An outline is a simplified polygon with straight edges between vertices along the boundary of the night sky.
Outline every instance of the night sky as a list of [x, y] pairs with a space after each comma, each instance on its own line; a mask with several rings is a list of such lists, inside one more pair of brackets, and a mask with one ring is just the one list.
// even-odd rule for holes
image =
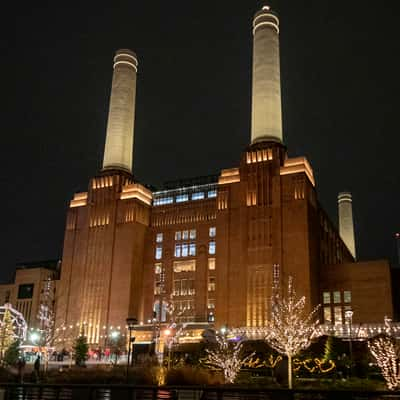
[[[74, 191], [86, 191], [89, 178], [100, 171], [103, 154], [114, 51], [119, 48], [132, 48], [139, 56], [134, 159], [134, 174], [138, 181], [160, 187], [164, 181], [218, 173], [221, 169], [237, 166], [242, 152], [250, 140], [252, 16], [264, 4], [258, 0], [236, 1], [109, 1], [107, 7], [98, 2], [20, 2], [16, 23], [9, 17], [10, 30], [1, 40], [3, 97], [10, 90], [8, 107], [3, 108], [1, 159], [1, 208], [0, 281], [11, 279], [15, 263], [57, 258], [61, 256], [66, 210]], [[399, 104], [400, 82], [399, 16], [394, 1], [361, 1], [339, 2], [319, 0], [299, 1], [272, 1], [281, 18], [281, 57], [284, 137], [290, 156], [306, 156], [314, 168], [320, 200], [334, 222], [337, 218], [336, 198], [339, 191], [350, 190], [353, 194], [357, 248], [360, 259], [395, 258], [394, 233], [400, 230]]]

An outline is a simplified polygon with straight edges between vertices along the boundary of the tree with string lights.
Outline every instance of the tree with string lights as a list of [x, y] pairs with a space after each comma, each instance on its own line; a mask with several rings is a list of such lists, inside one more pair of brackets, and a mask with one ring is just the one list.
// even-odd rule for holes
[[44, 368], [47, 371], [50, 352], [54, 346], [57, 338], [59, 337], [65, 328], [63, 324], [57, 329], [55, 327], [55, 305], [56, 301], [55, 292], [55, 281], [49, 277], [44, 282], [42, 290], [40, 294], [40, 302], [37, 317], [39, 327], [38, 332], [38, 337], [35, 341], [40, 348], [43, 354]]
[[312, 338], [317, 335], [317, 326], [319, 322], [315, 317], [319, 306], [315, 307], [311, 313], [307, 313], [305, 308], [306, 300], [305, 296], [298, 298], [293, 285], [293, 278], [289, 277], [287, 292], [284, 294], [278, 284], [274, 284], [271, 305], [271, 314], [270, 319], [265, 328], [265, 339], [271, 347], [288, 358], [288, 374], [289, 388], [292, 389], [292, 359], [302, 350], [308, 348], [311, 343]]
[[6, 308], [3, 318], [0, 322], [0, 351], [1, 359], [3, 359], [4, 355], [9, 347], [10, 347], [15, 340], [14, 327], [10, 310]]
[[206, 349], [207, 356], [203, 364], [212, 369], [219, 370], [223, 372], [225, 383], [234, 383], [235, 380], [242, 366], [243, 366], [252, 358], [255, 353], [245, 356], [243, 355], [242, 346], [242, 341], [229, 341], [226, 334], [218, 335], [216, 337], [216, 347], [213, 349]]
[[369, 350], [376, 360], [389, 390], [400, 390], [400, 347], [395, 338], [391, 334], [390, 320], [385, 319], [386, 330], [386, 334], [375, 337], [368, 342]]

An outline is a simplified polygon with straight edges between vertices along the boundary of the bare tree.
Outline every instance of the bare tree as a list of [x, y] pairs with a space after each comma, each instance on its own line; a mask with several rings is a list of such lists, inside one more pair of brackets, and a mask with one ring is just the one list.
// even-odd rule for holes
[[241, 340], [237, 341], [229, 341], [225, 335], [216, 335], [216, 347], [213, 349], [206, 349], [207, 357], [204, 364], [210, 368], [223, 371], [225, 383], [233, 383], [235, 380], [241, 368], [251, 360], [255, 353], [245, 356], [243, 355], [242, 342]]
[[309, 347], [312, 338], [318, 334], [316, 329], [319, 321], [314, 318], [319, 307], [315, 307], [313, 311], [308, 314], [305, 309], [306, 297], [298, 298], [293, 287], [293, 280], [290, 276], [286, 293], [282, 293], [279, 287], [274, 286], [271, 307], [271, 317], [265, 329], [266, 339], [267, 343], [273, 348], [280, 353], [287, 356], [288, 360], [288, 374], [289, 388], [293, 388], [292, 379], [292, 360], [300, 351]]
[[375, 358], [385, 380], [389, 390], [393, 390], [400, 389], [400, 347], [393, 336], [390, 324], [390, 320], [385, 319], [386, 330], [386, 334], [378, 336], [370, 340], [368, 344], [371, 353]]

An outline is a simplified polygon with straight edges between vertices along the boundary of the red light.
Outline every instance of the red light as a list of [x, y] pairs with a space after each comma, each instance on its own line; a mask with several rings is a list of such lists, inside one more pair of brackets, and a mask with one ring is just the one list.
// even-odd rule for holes
[[400, 233], [397, 233], [395, 234], [396, 238], [400, 238]]

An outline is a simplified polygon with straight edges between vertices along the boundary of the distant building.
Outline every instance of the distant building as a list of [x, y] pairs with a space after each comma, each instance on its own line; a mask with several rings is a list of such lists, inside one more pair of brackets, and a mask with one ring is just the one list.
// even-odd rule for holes
[[29, 327], [38, 328], [38, 321], [37, 317], [41, 300], [40, 299], [45, 284], [51, 279], [55, 288], [59, 275], [59, 261], [50, 261], [34, 262], [17, 264], [13, 283], [0, 285], [0, 304], [11, 303], [16, 309], [22, 313]]

